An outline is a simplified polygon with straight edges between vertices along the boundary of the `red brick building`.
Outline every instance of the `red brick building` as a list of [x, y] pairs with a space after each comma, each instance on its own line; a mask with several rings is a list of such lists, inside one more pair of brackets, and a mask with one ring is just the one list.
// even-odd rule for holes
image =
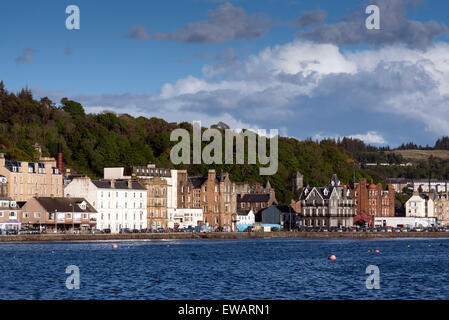
[[395, 191], [393, 185], [388, 185], [387, 190], [383, 190], [382, 184], [367, 184], [366, 179], [361, 179], [360, 183], [356, 184], [351, 190], [351, 195], [354, 200], [354, 212], [357, 216], [361, 211], [371, 216], [378, 217], [395, 217]]

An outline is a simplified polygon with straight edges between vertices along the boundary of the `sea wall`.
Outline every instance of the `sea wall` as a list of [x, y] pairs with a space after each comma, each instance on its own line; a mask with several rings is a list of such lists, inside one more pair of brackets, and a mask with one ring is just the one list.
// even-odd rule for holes
[[340, 239], [344, 238], [359, 239], [376, 239], [399, 238], [449, 238], [449, 232], [400, 232], [396, 233], [374, 232], [273, 232], [230, 232], [198, 233], [181, 233], [176, 233], [122, 234], [51, 234], [29, 235], [20, 235], [0, 236], [0, 242], [19, 242], [42, 241], [93, 241], [148, 240], [181, 239], [208, 239], [212, 240], [233, 239], [276, 238], [303, 238], [326, 239]]

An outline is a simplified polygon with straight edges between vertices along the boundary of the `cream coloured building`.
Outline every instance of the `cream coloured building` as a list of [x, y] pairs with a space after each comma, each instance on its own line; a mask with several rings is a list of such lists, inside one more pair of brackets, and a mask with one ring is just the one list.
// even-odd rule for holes
[[427, 217], [435, 217], [434, 204], [434, 197], [433, 193], [427, 194], [417, 192], [419, 191], [414, 191], [412, 197], [407, 201], [405, 205], [406, 211], [406, 217], [418, 217], [422, 218]]
[[63, 197], [63, 186], [62, 175], [57, 168], [56, 160], [53, 158], [40, 158], [39, 162], [30, 162], [6, 160], [4, 155], [0, 153], [0, 175], [4, 176], [8, 182], [7, 196], [16, 201], [26, 201], [35, 196], [48, 197]]

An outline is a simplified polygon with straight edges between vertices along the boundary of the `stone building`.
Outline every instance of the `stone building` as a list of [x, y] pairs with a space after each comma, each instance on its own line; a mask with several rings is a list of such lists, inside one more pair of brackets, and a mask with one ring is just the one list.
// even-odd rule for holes
[[21, 209], [20, 218], [22, 225], [27, 227], [54, 231], [81, 230], [87, 230], [96, 228], [96, 221], [95, 216], [97, 212], [90, 203], [83, 198], [61, 197], [38, 197], [29, 199]]
[[40, 162], [30, 162], [6, 160], [4, 154], [0, 154], [0, 175], [4, 176], [8, 181], [7, 196], [16, 201], [26, 201], [36, 195], [41, 196], [45, 196], [62, 197], [63, 193], [63, 187], [62, 176], [57, 167], [56, 160], [53, 158], [40, 158]]
[[322, 187], [305, 187], [300, 196], [299, 200], [301, 203], [302, 213], [297, 217], [302, 226], [327, 227], [348, 227], [353, 225], [354, 212], [353, 207], [353, 200], [351, 196], [350, 191], [347, 187], [342, 185], [336, 174], [334, 174], [331, 179], [328, 186]]
[[[246, 192], [241, 193], [237, 192], [237, 210], [252, 210], [256, 213], [260, 210], [268, 207], [272, 205], [277, 205], [278, 203], [275, 196], [275, 190], [271, 186], [270, 182], [268, 180], [265, 187], [259, 184], [254, 185], [244, 189]], [[243, 190], [237, 188], [240, 192]], [[240, 186], [243, 184], [239, 184]]]
[[436, 217], [441, 226], [448, 226], [449, 224], [449, 193], [445, 192], [443, 193], [439, 193], [435, 195], [434, 202], [434, 217]]
[[201, 176], [193, 177], [189, 177], [186, 170], [178, 170], [178, 208], [199, 208], [203, 209], [203, 223], [215, 229], [220, 227], [225, 231], [230, 231], [235, 230], [235, 224], [237, 220], [236, 215], [237, 211], [236, 204], [235, 184], [231, 182], [227, 173], [216, 174], [215, 170], [209, 170], [207, 177]]
[[366, 179], [361, 179], [360, 183], [354, 185], [351, 191], [351, 196], [354, 200], [354, 213], [357, 215], [362, 212], [375, 217], [395, 217], [395, 190], [392, 184], [388, 185], [387, 190], [383, 190], [382, 184], [367, 184]]
[[148, 228], [155, 230], [162, 228], [166, 229], [168, 220], [167, 211], [167, 197], [168, 185], [166, 180], [157, 176], [150, 179], [139, 179], [139, 181], [147, 190], [147, 206], [148, 224], [147, 222]]
[[434, 208], [435, 202], [434, 200], [436, 195], [435, 192], [425, 194], [415, 190], [412, 196], [405, 204], [406, 212], [406, 217], [428, 218], [435, 217], [435, 212]]

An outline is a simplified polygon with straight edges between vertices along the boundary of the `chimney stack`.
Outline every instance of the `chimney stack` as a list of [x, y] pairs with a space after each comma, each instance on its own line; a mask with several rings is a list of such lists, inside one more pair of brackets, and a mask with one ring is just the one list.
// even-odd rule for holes
[[60, 174], [64, 173], [63, 172], [63, 165], [62, 148], [62, 143], [58, 143], [58, 148], [57, 163], [57, 167]]

